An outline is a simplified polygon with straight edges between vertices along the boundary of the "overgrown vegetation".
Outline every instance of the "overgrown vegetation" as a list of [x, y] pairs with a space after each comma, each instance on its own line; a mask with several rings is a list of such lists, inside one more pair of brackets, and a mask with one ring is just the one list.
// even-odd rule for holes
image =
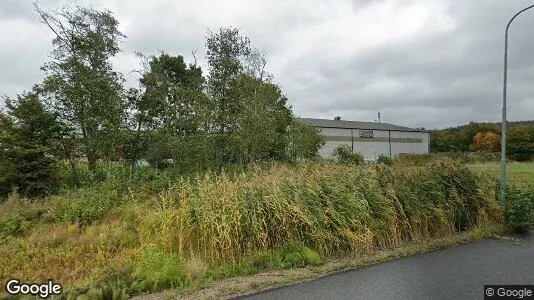
[[[76, 6], [57, 11], [47, 11], [35, 5], [41, 20], [53, 33], [51, 61], [43, 66], [46, 80], [14, 99], [6, 99], [7, 112], [0, 115], [0, 282], [13, 277], [26, 282], [43, 282], [52, 278], [67, 288], [64, 297], [84, 295], [90, 298], [122, 298], [132, 294], [167, 289], [192, 290], [224, 277], [250, 274], [269, 269], [302, 267], [321, 264], [324, 258], [338, 255], [371, 252], [375, 249], [394, 248], [402, 244], [447, 236], [485, 224], [501, 222], [505, 215], [508, 226], [516, 230], [525, 230], [532, 222], [532, 188], [510, 187], [510, 200], [502, 209], [497, 202], [495, 181], [475, 173], [460, 163], [494, 159], [495, 153], [400, 156], [394, 161], [382, 155], [377, 163], [369, 162], [345, 145], [333, 151], [338, 162], [315, 159], [324, 142], [317, 130], [297, 122], [282, 91], [265, 69], [267, 57], [234, 28], [224, 28], [209, 33], [206, 42], [209, 74], [206, 78], [196, 62], [187, 63], [182, 56], [163, 53], [147, 56], [140, 54], [139, 88], [124, 88], [121, 74], [114, 71], [111, 60], [120, 50], [120, 42], [125, 38], [111, 12]], [[495, 134], [475, 134], [475, 150], [495, 149]]]
[[382, 154], [378, 157], [377, 162], [377, 163], [381, 164], [392, 165], [393, 163], [393, 159], [386, 155]]
[[515, 232], [525, 232], [534, 226], [534, 185], [520, 188], [514, 185], [507, 186], [506, 200], [504, 204], [504, 214], [506, 225]]
[[[42, 22], [53, 34], [50, 62], [45, 63], [42, 69], [45, 73], [45, 79], [14, 99], [6, 98], [7, 112], [0, 115], [0, 201], [4, 200], [14, 187], [24, 196], [39, 197], [57, 193], [59, 187], [78, 187], [104, 181], [107, 173], [103, 166], [128, 162], [132, 167], [131, 172], [142, 172], [137, 167], [147, 165], [176, 174], [191, 176], [200, 172], [242, 167], [249, 163], [288, 162], [315, 157], [323, 142], [317, 130], [297, 122], [283, 92], [266, 70], [267, 60], [265, 52], [253, 48], [249, 39], [233, 28], [223, 28], [209, 33], [206, 39], [208, 68], [208, 76], [204, 76], [203, 71], [196, 61], [188, 63], [183, 56], [161, 53], [146, 56], [138, 52], [141, 67], [133, 66], [139, 75], [139, 87], [126, 88], [121, 74], [114, 70], [111, 61], [120, 50], [120, 44], [126, 38], [119, 30], [119, 23], [111, 11], [77, 6], [67, 6], [60, 10], [46, 10], [35, 3], [35, 9]], [[58, 171], [58, 162], [69, 166]]]
[[332, 156], [339, 162], [345, 164], [351, 164], [360, 165], [364, 163], [364, 158], [362, 154], [353, 152], [351, 148], [344, 144], [335, 148], [333, 152], [332, 151]]
[[[0, 206], [4, 242], [0, 246], [0, 272], [35, 283], [51, 277], [64, 284], [71, 294], [106, 295], [124, 295], [167, 288], [194, 289], [224, 277], [251, 274], [265, 269], [298, 267], [320, 264], [324, 257], [353, 253], [366, 253], [377, 248], [393, 248], [406, 242], [438, 238], [475, 227], [480, 224], [500, 222], [504, 214], [496, 201], [494, 181], [479, 176], [453, 160], [437, 160], [422, 166], [392, 166], [377, 164], [358, 166], [328, 162], [302, 163], [294, 165], [275, 164], [269, 167], [254, 166], [245, 171], [232, 174], [208, 173], [173, 179], [164, 190], [149, 189], [151, 184], [120, 187], [112, 176], [93, 189], [84, 188], [43, 199], [38, 207], [24, 199], [6, 202]], [[37, 213], [18, 217], [10, 214], [17, 211], [33, 211]]]

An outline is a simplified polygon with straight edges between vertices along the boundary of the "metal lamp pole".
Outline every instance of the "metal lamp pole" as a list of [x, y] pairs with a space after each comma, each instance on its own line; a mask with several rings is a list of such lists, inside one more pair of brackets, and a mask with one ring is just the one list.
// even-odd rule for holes
[[508, 36], [509, 28], [512, 22], [522, 13], [534, 7], [534, 5], [525, 8], [517, 13], [511, 18], [506, 27], [505, 34], [504, 66], [503, 94], [503, 98], [501, 132], [501, 158], [500, 181], [500, 198], [503, 204], [505, 203], [506, 191], [506, 146], [507, 130], [506, 111], [507, 89], [507, 75], [508, 53]]

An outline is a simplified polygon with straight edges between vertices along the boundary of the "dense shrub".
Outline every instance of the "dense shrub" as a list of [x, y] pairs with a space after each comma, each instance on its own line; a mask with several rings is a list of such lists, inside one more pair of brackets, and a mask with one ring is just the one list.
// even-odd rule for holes
[[52, 213], [57, 220], [64, 221], [74, 224], [83, 225], [87, 225], [101, 218], [111, 209], [119, 205], [122, 199], [118, 193], [116, 187], [111, 183], [108, 182], [103, 184], [82, 188], [72, 191], [67, 192], [66, 195], [58, 197], [59, 203]]
[[363, 164], [364, 160], [364, 156], [359, 153], [353, 153], [351, 149], [346, 145], [342, 145], [336, 148], [335, 148], [332, 154], [336, 158], [338, 162], [346, 164], [354, 164], [359, 165]]
[[388, 165], [392, 165], [393, 163], [393, 159], [386, 155], [382, 154], [378, 157], [377, 162], [377, 163], [382, 164]]
[[319, 150], [325, 143], [324, 138], [319, 133], [318, 129], [304, 124], [293, 119], [288, 128], [287, 135], [288, 146], [287, 144], [287, 156], [290, 160], [307, 159], [316, 157]]
[[287, 244], [281, 247], [281, 266], [284, 268], [293, 268], [304, 267], [308, 265], [316, 266], [322, 264], [322, 259], [318, 253], [305, 246], [297, 244]]
[[512, 230], [518, 232], [522, 232], [526, 231], [532, 227], [534, 227], [534, 186], [528, 186], [518, 187], [511, 185], [507, 187], [506, 199], [504, 205], [504, 213], [506, 225]]

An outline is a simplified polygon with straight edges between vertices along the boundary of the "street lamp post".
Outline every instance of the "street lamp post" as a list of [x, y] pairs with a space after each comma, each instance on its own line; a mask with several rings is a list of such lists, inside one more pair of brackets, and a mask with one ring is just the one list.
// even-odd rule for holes
[[503, 92], [502, 121], [501, 126], [501, 159], [500, 182], [500, 198], [502, 203], [505, 204], [506, 190], [506, 149], [507, 129], [506, 112], [507, 90], [507, 76], [508, 54], [508, 36], [509, 28], [512, 22], [522, 13], [534, 7], [534, 5], [532, 5], [523, 9], [514, 15], [507, 24], [505, 32], [505, 39], [504, 62], [504, 69]]

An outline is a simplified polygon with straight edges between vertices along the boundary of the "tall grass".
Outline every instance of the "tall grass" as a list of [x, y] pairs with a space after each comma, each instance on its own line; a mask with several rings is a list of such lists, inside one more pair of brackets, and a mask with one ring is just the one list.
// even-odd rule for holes
[[170, 188], [151, 199], [157, 208], [140, 223], [140, 238], [143, 243], [155, 242], [166, 251], [179, 253], [185, 260], [192, 253], [211, 263], [234, 262], [247, 253], [272, 249], [293, 242], [301, 242], [325, 255], [364, 251], [377, 247], [394, 247], [402, 242], [430, 238], [468, 229], [482, 222], [501, 219], [501, 213], [488, 184], [468, 169], [452, 161], [431, 162], [423, 167], [392, 168], [387, 166], [344, 166], [331, 163], [302, 164], [291, 167], [279, 165], [264, 171], [260, 170], [231, 179], [224, 175], [216, 176], [209, 174], [193, 179], [178, 180]]
[[102, 298], [170, 287], [181, 288], [197, 285], [208, 277], [212, 279], [239, 274], [248, 274], [264, 268], [288, 268], [321, 263], [322, 257], [371, 251], [380, 248], [392, 248], [406, 242], [431, 239], [470, 229], [482, 223], [501, 221], [502, 211], [497, 203], [493, 181], [477, 175], [469, 169], [450, 159], [441, 159], [421, 165], [387, 165], [381, 164], [349, 165], [330, 162], [261, 165], [238, 172], [206, 173], [179, 179], [146, 170], [130, 183], [113, 174], [104, 181], [34, 203], [17, 199], [0, 204], [0, 281], [13, 277], [30, 282], [44, 282], [51, 277], [69, 287], [79, 287], [73, 294], [86, 294]]

